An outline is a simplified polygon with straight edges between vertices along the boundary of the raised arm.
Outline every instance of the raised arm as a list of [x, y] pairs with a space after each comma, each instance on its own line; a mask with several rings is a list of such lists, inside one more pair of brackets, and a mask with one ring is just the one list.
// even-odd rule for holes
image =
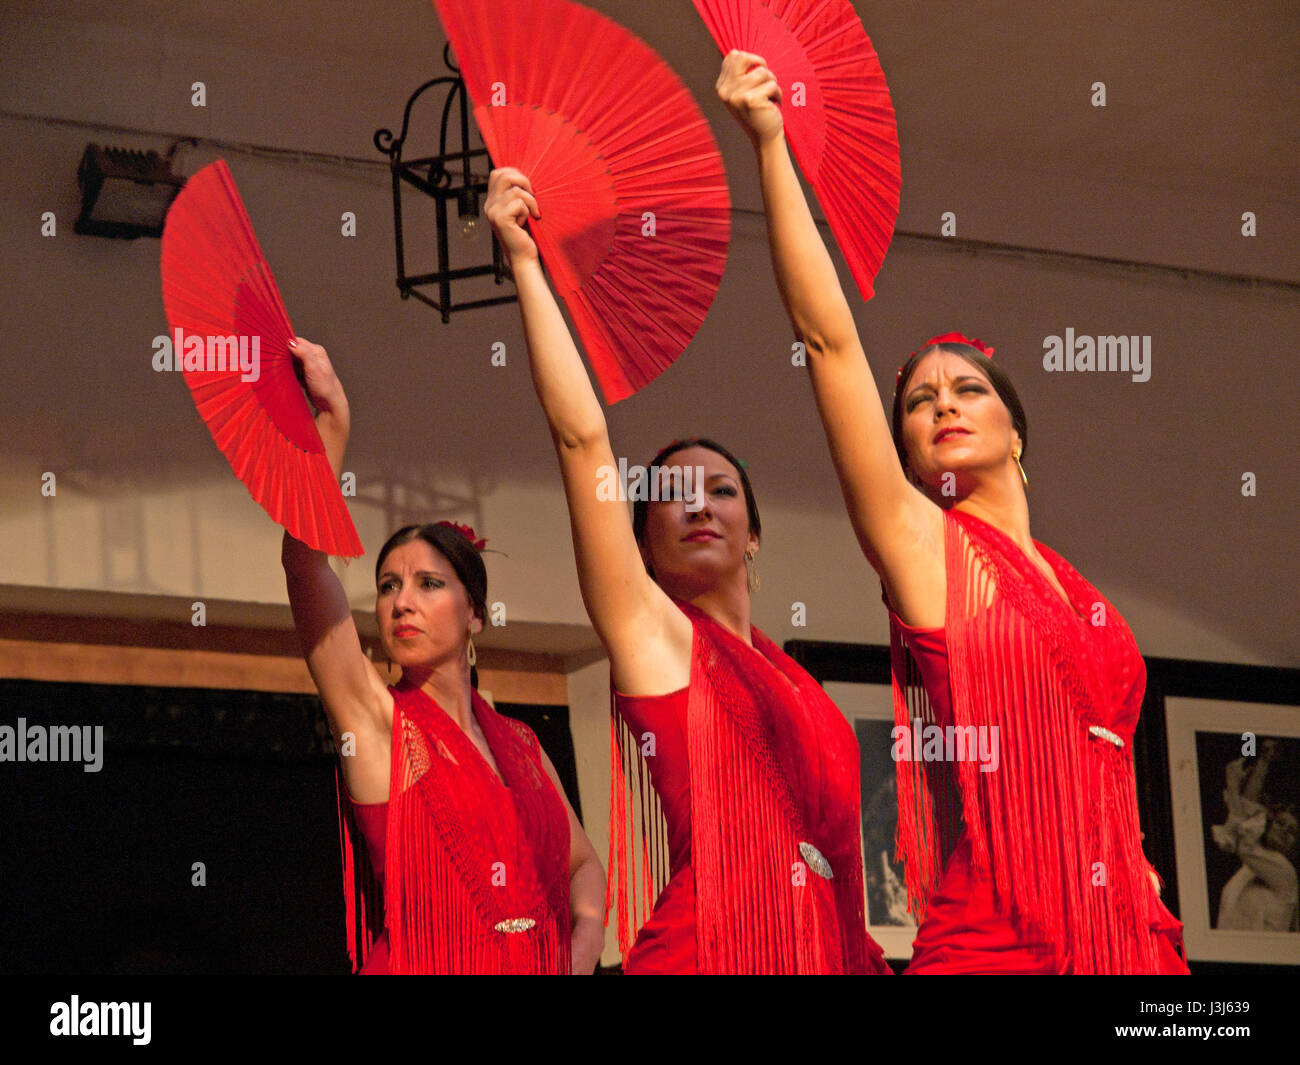
[[1243, 840], [1238, 847], [1236, 853], [1243, 863], [1272, 890], [1288, 898], [1294, 898], [1297, 890], [1297, 872], [1291, 862], [1281, 853], [1263, 845], [1258, 838], [1249, 841]]
[[600, 498], [598, 488], [606, 471], [616, 467], [604, 414], [541, 266], [534, 241], [522, 227], [529, 217], [541, 217], [527, 177], [510, 168], [492, 172], [485, 211], [512, 266], [528, 349], [534, 386], [546, 417], [559, 462], [569, 512], [581, 594], [590, 619], [611, 660], [614, 683], [620, 690], [640, 695], [664, 694], [687, 684], [692, 631], [689, 622], [649, 576], [634, 537], [626, 501]]
[[[360, 802], [378, 802], [387, 798], [389, 772], [386, 721], [391, 721], [391, 696], [363, 651], [342, 585], [330, 567], [326, 555], [307, 546], [286, 532], [283, 539], [282, 556], [289, 600], [306, 661], [319, 693], [337, 743], [345, 731], [356, 736], [356, 756], [343, 759], [345, 780], [352, 795]], [[340, 475], [351, 422], [347, 399], [324, 348], [297, 337], [293, 350], [302, 364], [307, 391], [317, 411], [316, 423], [336, 478]]]
[[865, 555], [887, 584], [915, 568], [919, 554], [930, 554], [942, 520], [938, 508], [910, 485], [897, 458], [888, 421], [834, 266], [809, 210], [785, 141], [778, 82], [759, 56], [735, 50], [725, 58], [717, 84], [718, 94], [749, 136], [757, 154], [771, 251], [777, 284], [797, 339], [804, 343], [815, 398], [850, 518]]
[[1252, 811], [1247, 809], [1243, 802], [1242, 785], [1246, 775], [1245, 758], [1237, 758], [1230, 762], [1225, 769], [1225, 788], [1223, 794], [1225, 804], [1230, 818], [1244, 819], [1249, 816]]
[[1277, 746], [1275, 741], [1271, 739], [1263, 739], [1259, 756], [1240, 789], [1241, 796], [1245, 801], [1258, 802], [1263, 791], [1270, 764], [1277, 754]]

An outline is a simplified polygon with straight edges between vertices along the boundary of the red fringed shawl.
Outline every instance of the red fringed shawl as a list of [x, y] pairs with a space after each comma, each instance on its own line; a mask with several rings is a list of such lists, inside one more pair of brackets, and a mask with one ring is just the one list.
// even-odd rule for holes
[[[965, 822], [976, 867], [992, 876], [998, 897], [1009, 900], [1015, 915], [1056, 946], [1061, 964], [1076, 973], [1136, 973], [1157, 971], [1157, 944], [1149, 922], [1151, 888], [1141, 844], [1131, 743], [1145, 684], [1145, 668], [1131, 632], [1117, 610], [1054, 551], [1037, 544], [1073, 602], [1072, 608], [1012, 540], [979, 518], [951, 509], [944, 519], [947, 590], [945, 630], [954, 725], [998, 728], [999, 768], [983, 773], [979, 761], [897, 761], [899, 810], [898, 855], [905, 863], [910, 906], [919, 923]], [[936, 721], [902, 630], [890, 620], [896, 725]]]
[[[704, 973], [860, 973], [889, 971], [879, 947], [866, 935], [860, 826], [858, 746], [848, 721], [814, 680], [756, 628], [752, 628], [753, 649], [692, 605], [678, 602], [694, 626], [687, 718], [692, 866], [695, 880], [698, 971]], [[619, 941], [624, 957], [667, 877], [668, 849], [663, 818], [639, 743], [620, 719], [613, 724], [609, 904], [617, 898]]]
[[505, 785], [456, 722], [420, 689], [400, 683], [390, 689], [394, 697], [393, 752], [388, 809], [383, 903], [378, 904], [363, 842], [349, 813], [342, 818], [345, 893], [350, 957], [357, 972], [381, 927], [375, 917], [384, 913], [390, 941], [389, 973], [523, 974], [570, 973], [569, 836], [568, 814], [543, 766], [537, 737], [523, 724], [498, 714], [474, 690], [473, 707]]

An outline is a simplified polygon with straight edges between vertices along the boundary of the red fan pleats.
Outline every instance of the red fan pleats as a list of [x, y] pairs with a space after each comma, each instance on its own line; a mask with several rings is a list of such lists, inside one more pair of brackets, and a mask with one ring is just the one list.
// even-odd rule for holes
[[787, 139], [798, 164], [812, 186], [864, 299], [874, 296], [873, 284], [891, 241], [898, 213], [901, 180], [898, 138], [894, 111], [879, 59], [850, 1], [844, 0], [692, 0], [724, 56], [734, 48], [761, 55], [778, 80]]
[[164, 308], [171, 327], [175, 361], [182, 370], [199, 413], [233, 470], [257, 502], [293, 536], [312, 547], [342, 558], [364, 553], [296, 375], [289, 343], [294, 334], [273, 276], [264, 258], [226, 163], [220, 159], [192, 176], [169, 210], [163, 235], [161, 266]]
[[528, 223], [545, 264], [572, 317], [604, 395], [611, 402], [627, 397], [653, 380], [679, 356], [701, 325], [714, 297], [725, 263], [730, 227], [726, 177], [714, 137], [693, 99], [665, 62], [643, 42], [609, 19], [569, 0], [434, 0], [475, 106], [475, 118], [495, 167], [516, 167], [529, 177], [542, 215]]

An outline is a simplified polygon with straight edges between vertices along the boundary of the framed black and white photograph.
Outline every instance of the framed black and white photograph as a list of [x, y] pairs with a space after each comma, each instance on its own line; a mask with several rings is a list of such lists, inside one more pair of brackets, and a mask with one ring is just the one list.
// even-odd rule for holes
[[1300, 895], [1297, 872], [1300, 843], [1300, 706], [1179, 697], [1165, 698], [1165, 715], [1179, 899], [1189, 960], [1253, 964], [1300, 964]]

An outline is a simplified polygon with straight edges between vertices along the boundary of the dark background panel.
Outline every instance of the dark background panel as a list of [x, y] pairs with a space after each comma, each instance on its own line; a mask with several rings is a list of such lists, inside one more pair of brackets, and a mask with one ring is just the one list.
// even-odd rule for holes
[[[0, 910], [0, 971], [15, 974], [104, 973], [342, 973], [347, 971], [333, 752], [320, 701], [312, 695], [0, 680], [0, 725], [103, 725], [103, 769], [86, 773], [81, 763], [0, 762]], [[577, 811], [576, 769], [566, 707], [501, 706], [531, 726], [555, 765]], [[195, 861], [205, 863], [206, 887], [191, 884]]]
[[554, 766], [566, 793], [567, 798], [579, 820], [585, 824], [578, 789], [575, 751], [569, 721], [568, 706], [557, 705], [525, 704], [497, 702], [494, 706], [498, 712], [527, 724], [537, 736], [542, 747]]

